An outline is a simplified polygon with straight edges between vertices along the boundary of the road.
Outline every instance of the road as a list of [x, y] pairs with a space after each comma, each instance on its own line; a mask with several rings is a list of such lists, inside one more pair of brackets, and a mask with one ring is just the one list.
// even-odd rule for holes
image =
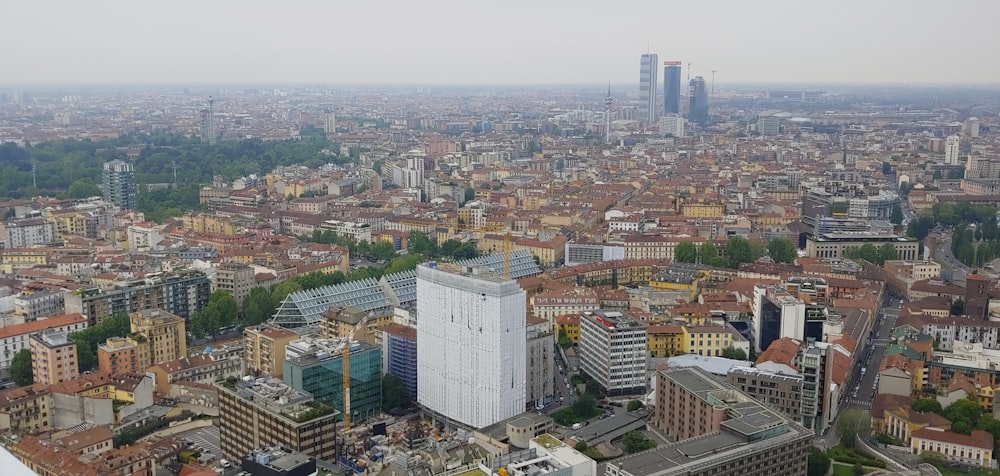
[[964, 273], [961, 277], [953, 276], [952, 280], [964, 280], [965, 275], [972, 273], [973, 269], [958, 261], [953, 255], [951, 248], [951, 242], [950, 237], [943, 239], [939, 242], [935, 257], [939, 260], [937, 261], [942, 261], [957, 271], [961, 271]]

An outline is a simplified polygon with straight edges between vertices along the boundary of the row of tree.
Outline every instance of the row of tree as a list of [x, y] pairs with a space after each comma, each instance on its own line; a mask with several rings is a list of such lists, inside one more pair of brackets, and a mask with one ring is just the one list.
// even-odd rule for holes
[[685, 263], [698, 263], [717, 267], [738, 268], [740, 264], [754, 261], [765, 255], [770, 255], [775, 262], [792, 263], [797, 256], [797, 247], [790, 241], [786, 239], [771, 239], [765, 248], [752, 243], [740, 236], [734, 236], [727, 239], [724, 249], [725, 256], [720, 256], [718, 250], [714, 244], [706, 242], [699, 246], [691, 242], [682, 242], [676, 246], [674, 255], [676, 262]]
[[892, 243], [884, 243], [881, 247], [876, 247], [872, 244], [868, 243], [860, 247], [845, 249], [842, 256], [848, 259], [863, 260], [882, 266], [886, 260], [895, 260], [899, 259], [899, 254], [895, 247]]
[[127, 313], [119, 312], [104, 320], [97, 325], [68, 335], [69, 340], [77, 344], [77, 353], [80, 371], [83, 372], [95, 369], [97, 365], [97, 348], [106, 342], [109, 337], [125, 337], [130, 335], [131, 329], [130, 318]]

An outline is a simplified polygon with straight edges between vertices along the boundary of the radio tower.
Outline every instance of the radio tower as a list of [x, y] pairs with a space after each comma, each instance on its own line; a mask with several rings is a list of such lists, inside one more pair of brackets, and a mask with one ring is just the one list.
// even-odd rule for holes
[[610, 81], [609, 80], [608, 88], [608, 92], [605, 101], [605, 115], [606, 137], [606, 144], [610, 144], [611, 120], [611, 108], [614, 100], [611, 95]]

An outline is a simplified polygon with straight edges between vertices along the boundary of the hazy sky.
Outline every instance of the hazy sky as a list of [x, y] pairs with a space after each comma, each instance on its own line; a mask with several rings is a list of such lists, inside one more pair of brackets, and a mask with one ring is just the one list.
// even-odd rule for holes
[[709, 78], [715, 68], [718, 82], [809, 82], [1000, 83], [1000, 1], [996, 0], [847, 0], [805, 1], [661, 0], [657, 1], [467, 0], [282, 0], [163, 0], [159, 1], [99, 0], [12, 0], [5, 6], [0, 37], [0, 83], [129, 83], [277, 82], [336, 83], [515, 83], [520, 84], [638, 82], [639, 56], [648, 50], [659, 54], [659, 59], [692, 62], [691, 73]]

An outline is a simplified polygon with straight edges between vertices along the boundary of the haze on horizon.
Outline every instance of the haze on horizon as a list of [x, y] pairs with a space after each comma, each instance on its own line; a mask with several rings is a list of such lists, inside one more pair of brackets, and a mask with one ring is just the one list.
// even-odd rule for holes
[[555, 84], [638, 83], [640, 54], [656, 52], [661, 60], [684, 61], [684, 75], [709, 77], [717, 69], [717, 83], [931, 83], [1000, 84], [1000, 64], [993, 57], [1000, 46], [999, 1], [969, 0], [946, 9], [932, 0], [846, 0], [834, 2], [759, 1], [720, 0], [706, 5], [701, 2], [514, 0], [492, 4], [457, 0], [354, 2], [307, 0], [288, 2], [256, 0], [187, 0], [147, 2], [53, 0], [12, 2], [5, 10], [7, 21], [0, 31], [0, 84], [152, 83], [493, 84]]

